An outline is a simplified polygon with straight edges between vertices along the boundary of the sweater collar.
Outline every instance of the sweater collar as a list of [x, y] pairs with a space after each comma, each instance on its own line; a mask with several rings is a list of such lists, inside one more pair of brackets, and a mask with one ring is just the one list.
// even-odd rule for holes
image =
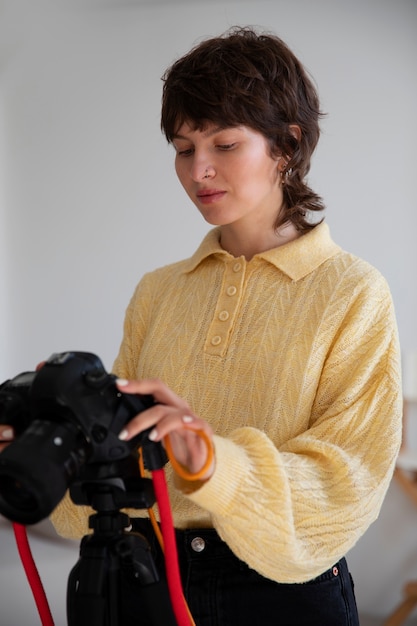
[[[273, 249], [255, 255], [252, 260], [263, 259], [274, 266], [296, 282], [313, 271], [331, 257], [340, 252], [341, 248], [332, 241], [328, 225], [322, 222], [306, 234], [295, 240]], [[194, 255], [184, 262], [184, 273], [191, 272], [208, 257], [213, 256], [231, 258], [230, 254], [220, 247], [219, 243], [220, 235], [220, 228], [214, 228], [208, 232]]]

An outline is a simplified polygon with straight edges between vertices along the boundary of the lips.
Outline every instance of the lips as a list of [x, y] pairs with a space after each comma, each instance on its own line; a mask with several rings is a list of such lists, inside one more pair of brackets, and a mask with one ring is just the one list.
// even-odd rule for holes
[[197, 192], [197, 197], [201, 202], [206, 203], [210, 203], [215, 202], [221, 199], [226, 193], [225, 191], [218, 189], [203, 189]]

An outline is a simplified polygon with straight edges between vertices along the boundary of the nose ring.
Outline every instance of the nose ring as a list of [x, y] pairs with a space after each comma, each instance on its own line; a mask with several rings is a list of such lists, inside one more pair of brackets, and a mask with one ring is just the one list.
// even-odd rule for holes
[[208, 167], [207, 167], [204, 174], [203, 178], [205, 179], [209, 178], [208, 168], [209, 169]]

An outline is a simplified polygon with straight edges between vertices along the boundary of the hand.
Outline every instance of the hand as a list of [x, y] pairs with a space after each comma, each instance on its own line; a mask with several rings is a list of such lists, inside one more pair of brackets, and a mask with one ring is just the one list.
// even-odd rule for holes
[[[157, 404], [140, 413], [129, 422], [119, 436], [123, 440], [129, 440], [144, 430], [152, 428], [149, 437], [152, 441], [161, 441], [169, 435], [172, 451], [176, 460], [192, 474], [200, 471], [206, 463], [209, 451], [203, 438], [196, 431], [203, 431], [212, 445], [213, 431], [208, 423], [194, 414], [186, 401], [179, 397], [166, 385], [158, 379], [149, 379], [138, 381], [117, 380], [117, 385], [121, 392], [144, 395], [151, 394]], [[214, 471], [214, 461], [203, 476], [201, 480], [208, 480]]]
[[0, 454], [14, 439], [14, 432], [11, 426], [7, 425], [0, 424]]

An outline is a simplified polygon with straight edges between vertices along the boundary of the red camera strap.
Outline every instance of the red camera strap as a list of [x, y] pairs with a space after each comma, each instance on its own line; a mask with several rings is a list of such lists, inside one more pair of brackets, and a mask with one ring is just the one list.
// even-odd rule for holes
[[48, 602], [40, 576], [33, 558], [29, 543], [25, 526], [17, 523], [13, 522], [13, 529], [19, 554], [38, 610], [42, 626], [54, 626], [54, 623]]

